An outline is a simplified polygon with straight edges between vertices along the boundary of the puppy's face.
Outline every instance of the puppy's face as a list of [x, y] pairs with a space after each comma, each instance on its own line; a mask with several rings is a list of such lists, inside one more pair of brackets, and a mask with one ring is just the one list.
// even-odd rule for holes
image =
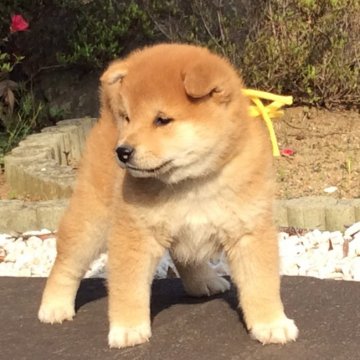
[[102, 112], [107, 114], [118, 124], [119, 138], [116, 151], [120, 166], [124, 167], [133, 177], [156, 177], [167, 183], [174, 183], [187, 178], [194, 178], [207, 175], [218, 170], [232, 156], [241, 126], [239, 122], [239, 100], [241, 83], [235, 72], [227, 62], [204, 49], [183, 45], [165, 45], [155, 48], [149, 48], [131, 55], [127, 59], [113, 63], [102, 76]]

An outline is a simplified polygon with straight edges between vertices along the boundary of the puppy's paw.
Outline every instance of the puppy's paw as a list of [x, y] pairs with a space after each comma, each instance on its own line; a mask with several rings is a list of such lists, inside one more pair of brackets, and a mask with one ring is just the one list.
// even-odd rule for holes
[[254, 325], [251, 330], [251, 334], [253, 338], [259, 341], [263, 344], [268, 344], [272, 343], [279, 344], [284, 344], [291, 341], [295, 341], [298, 335], [298, 330], [293, 320], [284, 317], [269, 323], [259, 323]]
[[75, 314], [74, 305], [64, 302], [56, 302], [52, 303], [48, 302], [49, 303], [42, 303], [39, 310], [38, 315], [39, 320], [44, 323], [48, 323], [52, 324], [57, 323], [61, 323], [65, 320], [72, 320]]
[[150, 324], [145, 323], [134, 327], [125, 327], [117, 325], [111, 325], [108, 337], [108, 341], [110, 348], [122, 348], [136, 345], [148, 342], [151, 336], [151, 329]]
[[230, 283], [224, 278], [216, 275], [212, 277], [201, 279], [190, 279], [184, 283], [184, 288], [187, 293], [191, 296], [198, 297], [216, 295], [214, 294], [222, 293], [230, 289]]

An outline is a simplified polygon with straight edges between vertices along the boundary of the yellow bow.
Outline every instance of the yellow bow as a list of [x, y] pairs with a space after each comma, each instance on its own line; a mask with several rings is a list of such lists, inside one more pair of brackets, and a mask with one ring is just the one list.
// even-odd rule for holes
[[[285, 105], [291, 105], [293, 102], [293, 96], [285, 96], [277, 95], [270, 93], [262, 91], [251, 89], [242, 89], [244, 95], [248, 96], [254, 104], [250, 106], [249, 111], [250, 116], [255, 117], [262, 116], [265, 122], [269, 132], [272, 145], [273, 155], [276, 157], [280, 156], [280, 153], [278, 145], [271, 118], [275, 118], [283, 115], [283, 111], [278, 110]], [[272, 101], [271, 103], [265, 106], [261, 100], [261, 99], [265, 100]]]

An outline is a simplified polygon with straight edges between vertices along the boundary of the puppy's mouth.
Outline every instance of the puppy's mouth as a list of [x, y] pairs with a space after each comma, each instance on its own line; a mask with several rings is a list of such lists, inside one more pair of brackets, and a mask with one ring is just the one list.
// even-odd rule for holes
[[142, 168], [134, 166], [130, 164], [126, 164], [125, 167], [127, 169], [131, 171], [131, 172], [138, 173], [151, 174], [155, 174], [161, 171], [162, 170], [172, 162], [172, 160], [167, 160], [169, 161], [166, 161], [160, 165], [156, 167], [152, 168]]

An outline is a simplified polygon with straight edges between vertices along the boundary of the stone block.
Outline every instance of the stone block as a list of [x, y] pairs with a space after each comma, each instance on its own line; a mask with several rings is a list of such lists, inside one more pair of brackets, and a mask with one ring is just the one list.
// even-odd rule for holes
[[68, 202], [67, 200], [62, 200], [56, 201], [53, 200], [49, 201], [44, 201], [38, 206], [37, 211], [37, 223], [40, 229], [46, 228], [53, 231], [58, 229], [59, 222], [63, 214], [66, 209]]
[[355, 209], [353, 204], [351, 200], [339, 200], [335, 203], [325, 209], [326, 215], [326, 229], [332, 231], [338, 230], [340, 231], [344, 231], [346, 227], [354, 223], [355, 221]]
[[286, 200], [276, 200], [274, 206], [274, 220], [276, 225], [285, 227], [288, 226], [288, 218], [286, 204]]
[[326, 207], [336, 203], [335, 199], [324, 197], [304, 197], [302, 198], [287, 200], [288, 226], [306, 229], [316, 229], [324, 230], [327, 228], [326, 219], [326, 213], [325, 211]]
[[3, 233], [11, 231], [22, 232], [26, 231], [30, 229], [37, 229], [38, 227], [36, 212], [36, 207], [29, 203], [24, 202], [19, 200], [13, 200], [9, 201], [0, 201], [0, 232], [4, 232]]
[[292, 199], [288, 201], [286, 206], [287, 210], [288, 226], [291, 226], [299, 228], [303, 228], [305, 227], [304, 222], [303, 210], [302, 205], [302, 200], [300, 199]]
[[15, 229], [11, 228], [15, 215], [16, 214], [22, 209], [23, 205], [24, 202], [20, 200], [0, 200], [0, 233], [5, 233], [11, 231], [15, 231]]
[[355, 219], [357, 222], [360, 221], [360, 199], [354, 199], [353, 202], [355, 214]]

